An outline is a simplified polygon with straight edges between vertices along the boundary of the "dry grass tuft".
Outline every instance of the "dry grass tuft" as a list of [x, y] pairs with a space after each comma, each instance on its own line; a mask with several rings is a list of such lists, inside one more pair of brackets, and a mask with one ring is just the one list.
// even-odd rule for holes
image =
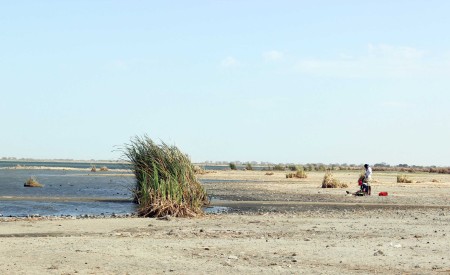
[[35, 177], [31, 177], [24, 183], [24, 187], [43, 187], [43, 185], [39, 183]]
[[91, 168], [91, 172], [97, 172], [97, 169], [95, 165], [92, 165]]
[[306, 173], [302, 167], [297, 167], [295, 173], [290, 173], [286, 174], [286, 178], [307, 178], [307, 174]]
[[334, 176], [329, 170], [325, 175], [322, 184], [322, 188], [346, 188], [349, 186], [345, 183], [341, 183], [338, 179], [334, 178]]
[[102, 166], [100, 169], [100, 171], [103, 171], [104, 172], [109, 170], [106, 166]]
[[295, 172], [295, 177], [298, 178], [307, 178], [307, 176], [306, 172], [302, 169], [297, 169], [296, 174]]
[[412, 179], [411, 181], [406, 175], [398, 175], [397, 178], [397, 183], [412, 183]]
[[440, 183], [441, 181], [437, 179], [432, 179], [432, 182], [435, 183]]
[[195, 166], [194, 167], [194, 173], [197, 174], [203, 175], [204, 174], [208, 173], [206, 170], [201, 167], [197, 165]]
[[270, 175], [268, 176], [273, 175], [275, 174], [272, 172], [266, 172], [265, 175]]

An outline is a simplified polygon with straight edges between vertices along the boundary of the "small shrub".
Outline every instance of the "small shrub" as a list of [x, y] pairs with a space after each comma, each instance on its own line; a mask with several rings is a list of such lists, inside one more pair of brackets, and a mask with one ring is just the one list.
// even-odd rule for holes
[[296, 174], [295, 172], [295, 177], [300, 178], [307, 178], [307, 174], [306, 173], [302, 167], [297, 167]]
[[289, 167], [288, 167], [290, 171], [296, 171], [297, 170], [297, 166], [295, 165], [289, 165]]
[[397, 183], [412, 183], [412, 179], [411, 181], [406, 175], [398, 175], [397, 178]]
[[440, 181], [441, 180], [433, 179], [432, 178], [432, 182], [435, 183], [439, 183]]
[[275, 173], [271, 172], [266, 172], [265, 175], [273, 175]]
[[341, 183], [338, 179], [334, 178], [333, 174], [332, 173], [328, 171], [325, 175], [322, 184], [322, 188], [346, 188], [349, 186], [345, 183]]
[[203, 168], [197, 165], [195, 167], [194, 165], [194, 170], [195, 174], [199, 174], [202, 175], [207, 173]]
[[237, 170], [237, 168], [235, 163], [229, 163], [229, 166], [231, 170]]
[[306, 173], [302, 168], [298, 167], [295, 173], [290, 173], [286, 174], [286, 178], [307, 178], [307, 174]]
[[247, 163], [245, 169], [246, 170], [253, 170], [253, 168], [251, 164], [249, 163]]
[[109, 170], [106, 166], [102, 166], [100, 169], [100, 171], [108, 171]]
[[43, 185], [39, 183], [35, 177], [31, 177], [24, 183], [24, 187], [43, 187]]
[[97, 172], [97, 169], [95, 165], [92, 165], [91, 168], [91, 172]]

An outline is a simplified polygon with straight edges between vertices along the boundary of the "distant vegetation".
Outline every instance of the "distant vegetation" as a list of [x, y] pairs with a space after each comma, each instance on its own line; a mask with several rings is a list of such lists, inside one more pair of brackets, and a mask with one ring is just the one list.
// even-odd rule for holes
[[42, 187], [44, 186], [40, 183], [38, 181], [35, 177], [31, 177], [24, 183], [24, 187]]
[[[363, 170], [363, 164], [347, 164], [345, 163], [341, 164], [337, 163], [331, 164], [315, 163], [297, 164], [289, 163], [285, 164], [281, 163], [277, 164], [273, 164], [265, 162], [261, 163], [251, 162], [252, 170], [275, 171], [284, 171], [288, 170], [292, 171], [296, 171], [297, 167], [301, 166], [305, 172], [314, 171], [348, 171]], [[415, 172], [431, 173], [450, 174], [450, 167], [424, 166], [401, 164], [391, 166], [388, 164], [383, 162], [371, 165], [373, 171], [388, 171], [406, 173], [417, 173]], [[221, 165], [228, 164], [233, 171], [235, 168], [247, 165], [247, 162], [243, 163], [238, 161], [233, 163], [225, 162], [215, 162], [216, 165]], [[204, 165], [213, 164], [209, 162]]]
[[125, 145], [124, 153], [130, 162], [136, 178], [136, 185], [134, 189], [135, 202], [139, 204], [138, 215], [145, 217], [154, 217], [170, 215], [173, 216], [194, 216], [203, 213], [202, 207], [209, 202], [206, 192], [200, 184], [195, 175], [194, 167], [187, 155], [183, 153], [175, 146], [170, 146], [163, 143], [161, 145], [155, 144], [148, 136], [133, 138], [130, 144]]
[[247, 163], [245, 169], [248, 170], [253, 170], [253, 168], [251, 164], [249, 163]]
[[274, 166], [273, 169], [273, 170], [278, 171], [285, 171], [285, 166], [280, 164], [278, 164]]

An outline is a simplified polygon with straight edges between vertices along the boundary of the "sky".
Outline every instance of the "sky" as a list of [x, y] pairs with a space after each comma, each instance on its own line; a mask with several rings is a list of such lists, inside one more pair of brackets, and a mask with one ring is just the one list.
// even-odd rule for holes
[[450, 166], [450, 38], [448, 34], [450, 1], [424, 0], [368, 1], [350, 0], [288, 1], [232, 0], [202, 1], [24, 1], [0, 2], [0, 157], [53, 159], [57, 158], [114, 160], [122, 157], [121, 148], [134, 137], [146, 134], [155, 141], [176, 145], [194, 161], [262, 161], [276, 163], [377, 163]]

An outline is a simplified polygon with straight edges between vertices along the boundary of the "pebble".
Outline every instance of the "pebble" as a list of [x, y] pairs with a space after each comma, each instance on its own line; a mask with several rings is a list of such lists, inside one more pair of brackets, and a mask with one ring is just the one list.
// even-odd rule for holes
[[383, 251], [379, 250], [375, 252], [374, 255], [375, 256], [384, 256], [385, 255]]

